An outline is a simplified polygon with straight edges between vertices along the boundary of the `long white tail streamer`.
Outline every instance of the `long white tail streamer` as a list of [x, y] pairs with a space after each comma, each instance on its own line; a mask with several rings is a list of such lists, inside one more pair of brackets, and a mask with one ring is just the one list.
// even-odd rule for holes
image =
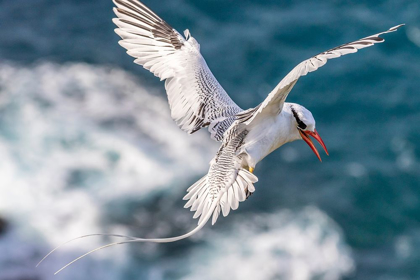
[[93, 234], [81, 236], [70, 240], [58, 246], [48, 253], [37, 265], [38, 266], [49, 256], [55, 251], [64, 245], [72, 241], [83, 238], [93, 236], [109, 236], [127, 238], [131, 240], [112, 243], [99, 247], [88, 252], [70, 262], [54, 273], [55, 275], [74, 263], [83, 258], [93, 253], [102, 249], [110, 247], [116, 245], [120, 245], [124, 244], [145, 242], [162, 243], [168, 243], [178, 241], [187, 238], [191, 236], [203, 228], [212, 215], [214, 211], [219, 203], [221, 198], [225, 191], [221, 191], [216, 199], [212, 203], [210, 208], [211, 210], [206, 213], [206, 215], [200, 224], [195, 228], [191, 231], [183, 235], [174, 237], [166, 238], [147, 239], [128, 236], [123, 235], [109, 234]]
[[53, 253], [60, 248], [65, 245], [71, 242], [76, 240], [85, 238], [89, 237], [98, 236], [106, 236], [115, 237], [126, 238], [131, 240], [135, 240], [137, 238], [135, 237], [127, 236], [123, 235], [113, 234], [106, 234], [100, 233], [102, 234], [90, 234], [77, 237], [67, 241], [59, 245], [49, 252], [44, 258], [40, 260], [36, 266], [37, 267], [47, 258]]

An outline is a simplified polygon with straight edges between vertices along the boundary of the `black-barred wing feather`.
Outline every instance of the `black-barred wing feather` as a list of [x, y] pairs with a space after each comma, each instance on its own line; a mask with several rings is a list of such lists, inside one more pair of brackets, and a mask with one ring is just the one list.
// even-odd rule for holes
[[241, 160], [237, 156], [237, 152], [248, 132], [245, 130], [241, 132], [237, 132], [235, 128], [231, 128], [225, 133], [227, 134], [221, 147], [215, 157], [210, 164], [210, 168], [208, 174], [192, 186], [187, 190], [188, 194], [183, 198], [187, 201], [185, 208], [191, 207], [191, 211], [195, 211], [194, 218], [200, 217], [198, 224], [205, 223], [209, 217], [208, 213], [212, 212], [212, 225], [216, 222], [221, 211], [224, 217], [229, 214], [230, 209], [235, 210], [239, 207], [239, 202], [245, 201], [248, 196], [255, 191], [254, 183], [258, 181], [257, 177], [245, 169], [241, 167]]
[[236, 114], [242, 110], [231, 99], [212, 74], [200, 52], [200, 47], [197, 41], [189, 35], [189, 31], [185, 31], [186, 39], [179, 33], [143, 4], [136, 0], [114, 0], [116, 7], [114, 11], [118, 18], [114, 19], [114, 23], [119, 27], [116, 32], [122, 39], [119, 44], [127, 49], [128, 54], [136, 58], [135, 63], [140, 64], [162, 80], [166, 80], [165, 85], [168, 97], [172, 117], [183, 130], [192, 133], [203, 127], [208, 127], [213, 139], [221, 141], [225, 131], [233, 121]]
[[378, 37], [383, 34], [393, 32], [400, 28], [403, 24], [393, 27], [386, 31], [370, 36], [361, 39], [350, 43], [345, 44], [321, 53], [311, 58], [300, 63], [284, 78], [281, 81], [262, 103], [253, 111], [250, 110], [242, 112], [238, 114], [238, 119], [246, 124], [250, 124], [258, 115], [266, 113], [267, 114], [277, 114], [281, 112], [284, 103], [289, 93], [299, 78], [306, 75], [310, 72], [314, 71], [326, 64], [327, 60], [339, 57], [350, 53], [354, 53], [361, 49], [375, 45], [373, 44], [384, 42], [385, 39]]

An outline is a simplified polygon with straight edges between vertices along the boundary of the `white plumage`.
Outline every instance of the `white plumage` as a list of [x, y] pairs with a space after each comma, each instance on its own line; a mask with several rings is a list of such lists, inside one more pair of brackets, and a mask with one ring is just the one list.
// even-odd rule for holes
[[311, 113], [301, 105], [284, 102], [287, 96], [300, 77], [316, 70], [326, 64], [327, 60], [342, 56], [384, 41], [379, 35], [395, 31], [403, 25], [396, 26], [386, 31], [328, 50], [300, 63], [281, 81], [261, 104], [256, 107], [244, 111], [231, 99], [212, 74], [200, 52], [200, 46], [187, 29], [184, 33], [185, 38], [138, 0], [113, 0], [116, 6], [113, 10], [118, 17], [112, 21], [119, 27], [114, 31], [123, 39], [118, 43], [126, 49], [128, 54], [135, 58], [134, 62], [144, 67], [165, 82], [165, 87], [167, 94], [172, 117], [182, 130], [192, 134], [203, 127], [208, 127], [213, 139], [223, 143], [211, 163], [208, 174], [190, 187], [184, 198], [187, 202], [184, 207], [195, 211], [193, 218], [200, 218], [195, 229], [185, 235], [169, 238], [145, 239], [125, 236], [130, 240], [109, 244], [91, 251], [62, 268], [63, 269], [79, 259], [99, 249], [119, 244], [141, 242], [153, 242], [162, 243], [171, 242], [187, 238], [202, 228], [211, 217], [213, 225], [221, 214], [226, 217], [231, 209], [236, 210], [241, 202], [247, 199], [255, 190], [254, 183], [259, 180], [252, 173], [257, 163], [274, 150], [286, 143], [300, 139], [304, 140], [320, 159], [319, 154], [309, 136], [315, 138], [328, 154], [325, 145], [315, 128], [315, 121]]
[[299, 78], [306, 75], [310, 72], [315, 71], [326, 64], [328, 60], [352, 53], [356, 53], [360, 49], [372, 46], [376, 43], [380, 43], [384, 42], [384, 39], [379, 37], [380, 35], [396, 31], [399, 28], [405, 24], [400, 24], [386, 31], [366, 37], [356, 41], [339, 46], [321, 53], [298, 64], [292, 71], [288, 73], [268, 96], [261, 105], [258, 110], [246, 123], [248, 124], [260, 113], [272, 106], [275, 106], [274, 111], [281, 110], [283, 104], [292, 88]]
[[136, 0], [114, 0], [115, 5], [114, 12], [119, 17], [112, 21], [119, 27], [116, 32], [122, 39], [119, 44], [126, 49], [128, 54], [136, 58], [134, 62], [141, 65], [165, 82], [172, 117], [183, 130], [192, 133], [207, 125], [214, 140], [221, 141], [225, 130], [229, 127], [234, 118], [226, 121], [226, 119], [235, 115], [242, 110], [231, 99], [212, 74], [200, 52], [200, 47], [197, 41], [189, 35], [189, 31], [185, 32], [186, 39], [144, 5]]
[[[117, 7], [113, 10], [118, 17], [113, 22], [119, 27], [116, 31], [122, 38], [120, 45], [127, 49], [127, 53], [136, 58], [135, 63], [139, 64], [164, 80], [172, 117], [184, 131], [192, 133], [203, 127], [208, 127], [212, 138], [223, 143], [218, 153], [210, 165], [209, 173], [190, 188], [184, 199], [190, 199], [185, 206], [195, 212], [194, 218], [202, 217], [198, 223], [207, 222], [203, 219], [208, 210], [213, 212], [213, 225], [222, 209], [224, 217], [228, 214], [227, 201], [234, 211], [238, 206], [254, 188], [252, 184], [258, 179], [245, 169], [253, 170], [258, 162], [275, 149], [284, 144], [301, 138], [298, 129], [293, 125], [294, 117], [290, 107], [282, 111], [287, 96], [299, 78], [323, 66], [330, 59], [342, 56], [384, 41], [379, 35], [397, 30], [401, 25], [392, 28], [386, 31], [328, 50], [298, 64], [278, 85], [258, 107], [244, 111], [234, 103], [214, 77], [200, 53], [200, 46], [187, 30], [184, 37], [144, 5], [136, 0], [113, 0]], [[311, 118], [306, 125], [311, 124], [315, 130], [315, 122], [309, 111], [296, 103], [294, 107], [302, 117], [307, 113]], [[209, 208], [213, 201], [220, 200], [215, 209]], [[218, 195], [223, 188], [227, 190], [222, 198]]]

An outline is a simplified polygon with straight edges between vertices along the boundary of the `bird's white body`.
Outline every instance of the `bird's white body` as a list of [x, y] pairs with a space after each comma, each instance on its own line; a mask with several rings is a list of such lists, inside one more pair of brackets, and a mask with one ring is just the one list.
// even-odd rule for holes
[[[240, 157], [242, 154], [242, 167], [249, 167], [254, 169], [257, 163], [279, 147], [289, 142], [301, 139], [301, 137], [296, 128], [296, 125], [290, 108], [291, 104], [286, 102], [282, 111], [277, 115], [268, 115], [265, 117], [258, 118], [253, 125], [248, 128], [249, 132], [245, 139], [238, 153]], [[296, 103], [295, 106], [299, 106]]]
[[187, 191], [185, 207], [195, 211], [194, 218], [200, 217], [197, 228], [186, 234], [171, 238], [145, 239], [124, 236], [128, 241], [109, 244], [98, 249], [118, 244], [138, 242], [152, 242], [165, 243], [187, 238], [202, 228], [211, 217], [213, 225], [221, 212], [226, 216], [255, 191], [254, 183], [258, 180], [252, 172], [259, 161], [281, 146], [294, 140], [303, 139], [320, 159], [319, 154], [308, 135], [316, 139], [328, 153], [322, 140], [315, 129], [315, 121], [311, 113], [301, 105], [284, 102], [299, 78], [322, 67], [330, 59], [337, 58], [384, 41], [379, 35], [396, 31], [402, 24], [388, 30], [323, 52], [300, 63], [287, 75], [280, 82], [262, 103], [256, 107], [248, 110], [241, 109], [228, 95], [212, 74], [200, 52], [200, 46], [187, 30], [183, 36], [138, 0], [113, 0], [116, 6], [113, 10], [117, 16], [113, 21], [118, 27], [115, 31], [123, 39], [118, 43], [126, 49], [128, 54], [136, 58], [134, 62], [144, 67], [165, 82], [165, 86], [171, 111], [171, 115], [182, 130], [192, 133], [206, 126], [210, 132], [211, 138], [222, 143], [220, 148], [210, 165], [208, 174], [190, 187]]
[[319, 153], [308, 136], [314, 137], [327, 152], [325, 145], [315, 129], [315, 121], [311, 113], [301, 105], [284, 102], [300, 77], [316, 70], [326, 64], [328, 60], [343, 56], [384, 41], [379, 35], [396, 31], [401, 25], [393, 27], [388, 30], [323, 52], [300, 63], [286, 75], [261, 104], [254, 108], [243, 110], [233, 101], [212, 74], [200, 52], [200, 45], [191, 35], [189, 31], [185, 31], [183, 36], [138, 0], [113, 0], [116, 6], [114, 11], [117, 16], [114, 22], [118, 27], [115, 32], [122, 38], [120, 45], [126, 49], [128, 54], [135, 57], [135, 61], [164, 81], [172, 116], [182, 130], [192, 133], [204, 127], [208, 128], [213, 139], [222, 143], [220, 148], [210, 165], [208, 174], [188, 189], [184, 199], [188, 201], [185, 206], [195, 212], [194, 218], [200, 217], [199, 227], [203, 226], [212, 215], [214, 224], [221, 211], [225, 217], [231, 209], [236, 210], [239, 202], [243, 201], [255, 190], [253, 183], [257, 182], [257, 177], [251, 173], [259, 161], [284, 144], [301, 138], [307, 143], [320, 159]]

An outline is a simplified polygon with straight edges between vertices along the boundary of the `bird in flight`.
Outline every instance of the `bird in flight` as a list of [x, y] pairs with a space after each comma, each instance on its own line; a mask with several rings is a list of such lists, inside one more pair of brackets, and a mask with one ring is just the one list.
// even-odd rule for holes
[[56, 273], [83, 257], [97, 250], [119, 244], [142, 242], [152, 242], [163, 243], [176, 241], [189, 237], [198, 231], [211, 219], [213, 225], [221, 214], [226, 217], [231, 210], [236, 210], [241, 202], [247, 199], [255, 190], [254, 184], [258, 179], [253, 173], [257, 164], [270, 153], [286, 143], [303, 139], [321, 161], [320, 155], [310, 137], [318, 141], [328, 156], [327, 148], [316, 129], [316, 124], [312, 113], [300, 104], [284, 102], [300, 77], [316, 70], [330, 60], [385, 41], [379, 35], [395, 31], [404, 24], [393, 27], [386, 31], [363, 38], [328, 50], [303, 61], [284, 77], [263, 102], [254, 108], [243, 110], [232, 100], [213, 75], [200, 52], [200, 46], [187, 29], [183, 36], [142, 3], [137, 0], [113, 0], [116, 6], [114, 10], [117, 17], [112, 21], [119, 27], [114, 31], [123, 39], [118, 43], [126, 49], [128, 54], [135, 58], [134, 62], [142, 66], [164, 81], [172, 117], [181, 129], [190, 134], [207, 127], [213, 140], [221, 142], [221, 146], [211, 162], [208, 173], [189, 188], [184, 198], [187, 202], [184, 206], [195, 212], [193, 218], [199, 218], [197, 227], [188, 233], [180, 236], [169, 238], [146, 239], [117, 235], [105, 234], [111, 236], [124, 237], [129, 240], [109, 244], [91, 251], [70, 263]]

